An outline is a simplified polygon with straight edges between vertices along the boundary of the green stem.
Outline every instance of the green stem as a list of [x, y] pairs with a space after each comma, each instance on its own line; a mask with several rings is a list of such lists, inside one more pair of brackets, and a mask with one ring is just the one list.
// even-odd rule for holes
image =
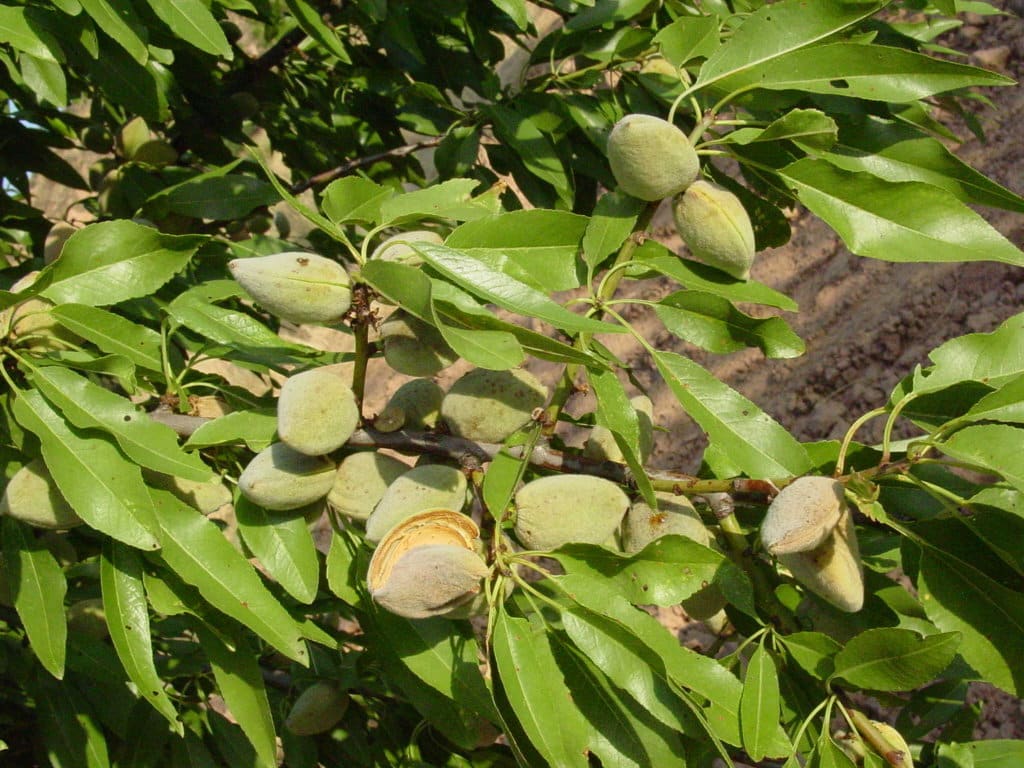
[[846, 456], [850, 445], [857, 431], [868, 421], [886, 412], [886, 408], [878, 408], [862, 415], [848, 428], [841, 445], [837, 460], [834, 474], [837, 477], [843, 474]]
[[365, 382], [369, 353], [369, 325], [358, 318], [354, 324], [353, 332], [355, 339], [355, 356], [351, 390], [354, 394], [361, 420], [363, 416], [363, 403], [365, 391]]
[[883, 435], [883, 453], [880, 463], [884, 464], [889, 462], [890, 452], [891, 434], [896, 420], [906, 405], [916, 399], [920, 393], [911, 393], [898, 402], [890, 414], [885, 425]]
[[871, 747], [875, 751], [885, 759], [888, 764], [894, 768], [905, 768], [907, 764], [904, 758], [904, 752], [890, 743], [863, 713], [857, 710], [847, 710], [840, 705], [841, 709], [849, 721], [861, 736]]

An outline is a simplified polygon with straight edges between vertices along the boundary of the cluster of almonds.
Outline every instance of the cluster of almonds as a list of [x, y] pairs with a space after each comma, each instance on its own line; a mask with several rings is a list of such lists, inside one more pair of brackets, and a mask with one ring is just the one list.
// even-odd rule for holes
[[846, 503], [842, 484], [832, 478], [807, 476], [799, 478], [782, 490], [770, 505], [761, 527], [761, 540], [765, 550], [778, 558], [798, 582], [836, 607], [847, 612], [858, 612], [864, 604], [864, 583], [859, 547], [851, 514]]
[[652, 202], [672, 197], [674, 219], [678, 232], [694, 256], [738, 279], [747, 280], [755, 254], [755, 238], [750, 218], [738, 197], [720, 185], [698, 178], [700, 167], [698, 156], [686, 135], [672, 123], [651, 115], [631, 113], [616, 123], [608, 138], [607, 152], [610, 166], [621, 191], [639, 199]]

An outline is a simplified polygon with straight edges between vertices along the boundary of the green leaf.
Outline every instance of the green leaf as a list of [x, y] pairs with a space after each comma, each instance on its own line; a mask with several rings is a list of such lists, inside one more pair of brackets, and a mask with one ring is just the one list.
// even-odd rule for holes
[[421, 243], [416, 245], [416, 249], [432, 267], [454, 283], [476, 295], [503, 308], [525, 316], [536, 317], [562, 330], [595, 333], [607, 333], [624, 332], [621, 327], [575, 314], [553, 301], [544, 294], [519, 281], [480, 262], [472, 257], [444, 246]]
[[172, 74], [159, 63], [151, 59], [142, 65], [123, 48], [115, 44], [108, 36], [100, 36], [99, 41], [99, 54], [87, 62], [87, 70], [90, 81], [98, 86], [107, 100], [143, 117], [153, 123], [162, 123], [170, 120], [172, 103], [176, 106], [180, 96]]
[[384, 202], [395, 194], [393, 190], [359, 176], [347, 176], [331, 182], [324, 190], [322, 196], [322, 208], [325, 215], [332, 221], [338, 224], [357, 222], [379, 224], [381, 219], [381, 207]]
[[503, 330], [484, 330], [464, 329], [445, 323], [435, 316], [435, 323], [442, 336], [455, 353], [474, 366], [494, 370], [506, 370], [520, 366], [526, 357], [523, 349], [514, 335]]
[[938, 744], [938, 757], [937, 768], [1017, 768], [1024, 759], [1024, 741], [1008, 739], [994, 739], [983, 741], [969, 742], [957, 744]]
[[803, 146], [809, 147], [815, 150], [825, 150], [835, 144], [838, 138], [838, 126], [833, 118], [819, 110], [811, 109], [793, 109], [763, 129], [751, 128], [744, 128], [728, 133], [724, 140], [742, 145], [760, 142], [787, 140], [799, 142]]
[[520, 31], [526, 31], [529, 24], [529, 17], [527, 5], [525, 0], [491, 0], [492, 4], [511, 18]]
[[0, 38], [14, 49], [51, 63], [57, 63], [63, 59], [63, 52], [57, 39], [44, 29], [40, 29], [38, 24], [33, 24], [28, 17], [29, 9], [25, 7], [1, 6], [0, 11]]
[[740, 701], [740, 724], [743, 747], [755, 763], [762, 760], [771, 749], [778, 725], [780, 714], [780, 696], [778, 675], [774, 660], [762, 641], [752, 655], [748, 663], [743, 683], [743, 691]]
[[993, 421], [1008, 422], [1024, 424], [1024, 374], [1009, 381], [997, 390], [983, 397], [974, 404], [962, 418], [966, 421]]
[[981, 217], [946, 190], [918, 182], [893, 183], [865, 173], [852, 173], [841, 170], [824, 161], [806, 158], [789, 165], [779, 171], [779, 175], [799, 200], [837, 232], [850, 250], [857, 254], [890, 261], [931, 262], [992, 260], [1024, 267], [1024, 255]]
[[589, 226], [587, 217], [564, 211], [533, 209], [514, 211], [465, 223], [456, 228], [445, 241], [446, 246], [478, 259], [497, 270], [511, 275], [541, 291], [573, 290], [581, 285], [577, 271], [577, 257], [581, 239]]
[[81, 304], [68, 303], [57, 305], [51, 309], [51, 315], [65, 327], [94, 344], [104, 352], [123, 356], [136, 365], [151, 371], [163, 373], [161, 354], [162, 341], [159, 333], [106, 310]]
[[143, 579], [143, 562], [138, 552], [114, 540], [106, 540], [100, 560], [100, 578], [104, 610], [112, 644], [128, 676], [138, 689], [140, 696], [165, 718], [179, 736], [183, 734], [183, 726], [158, 674], [154, 662], [149, 616]]
[[913, 388], [915, 392], [934, 391], [964, 380], [980, 381], [990, 386], [1000, 386], [1010, 379], [1024, 373], [1024, 312], [1006, 319], [996, 330], [989, 333], [972, 333], [949, 340], [929, 353], [929, 358], [935, 363], [923, 373], [915, 372]]
[[627, 694], [609, 681], [605, 675], [559, 633], [550, 635], [556, 659], [572, 698], [572, 706], [577, 707], [590, 724], [589, 742], [591, 751], [601, 759], [601, 764], [607, 768], [640, 768], [677, 764], [685, 753], [682, 741], [678, 734], [657, 721]]
[[786, 0], [763, 6], [747, 16], [739, 28], [707, 60], [701, 68], [696, 85], [703, 87], [729, 76], [737, 76], [769, 65], [775, 60], [791, 52], [825, 39], [873, 14], [886, 3], [881, 2], [849, 3], [833, 0], [815, 3], [814, 13], [809, 13], [805, 4], [799, 0]]
[[654, 308], [655, 313], [671, 333], [713, 353], [723, 354], [750, 347], [759, 348], [768, 358], [791, 358], [804, 354], [804, 343], [781, 317], [756, 318], [742, 312], [728, 300], [710, 293], [692, 290], [687, 290], [670, 294], [659, 301]]
[[231, 714], [255, 749], [258, 765], [262, 768], [273, 768], [277, 765], [274, 722], [266, 692], [261, 668], [256, 655], [242, 638], [237, 638], [234, 648], [228, 648], [215, 633], [198, 624], [196, 628], [200, 644], [211, 665], [219, 689]]
[[66, 682], [62, 683], [38, 674], [29, 686], [36, 703], [38, 722], [38, 732], [43, 741], [50, 763], [61, 768], [109, 768], [109, 759], [106, 741], [101, 727], [92, 713], [82, 693], [74, 686]]
[[812, 463], [804, 447], [780, 425], [750, 401], [718, 380], [703, 368], [690, 360], [674, 353], [654, 351], [653, 355], [658, 369], [686, 411], [707, 433], [712, 443], [725, 450], [740, 469], [751, 477], [776, 478], [802, 475], [811, 469]]
[[359, 594], [353, 585], [361, 579], [355, 566], [358, 543], [336, 531], [332, 533], [330, 548], [326, 557], [326, 576], [328, 587], [332, 593], [350, 605], [358, 605], [360, 598]]
[[817, 632], [797, 632], [779, 637], [792, 659], [802, 668], [817, 679], [826, 680], [831, 676], [834, 670], [834, 657], [843, 647], [828, 635]]
[[214, 220], [233, 220], [243, 218], [256, 208], [277, 203], [280, 198], [273, 186], [258, 178], [236, 174], [205, 178], [180, 184], [164, 196], [171, 212], [199, 219]]
[[200, 0], [147, 0], [149, 6], [174, 34], [202, 51], [227, 60], [233, 60], [233, 51], [220, 26], [207, 6]]
[[1024, 455], [1021, 451], [1021, 447], [1024, 443], [1024, 428], [1001, 424], [987, 424], [964, 427], [936, 446], [945, 454], [1001, 475], [1019, 490], [1024, 491]]
[[1024, 212], [1024, 199], [969, 166], [950, 151], [942, 142], [900, 122], [884, 120], [875, 116], [864, 116], [844, 122], [840, 130], [839, 143], [827, 152], [818, 152], [818, 156], [838, 167], [851, 172], [863, 171], [892, 182], [918, 181], [947, 190], [961, 201], [993, 206], [1017, 212]]
[[206, 238], [199, 236], [172, 236], [127, 220], [96, 223], [78, 231], [69, 238], [59, 258], [45, 269], [43, 273], [52, 273], [52, 284], [41, 294], [57, 304], [74, 303], [96, 306], [109, 305], [152, 294], [184, 268]]
[[130, 4], [119, 2], [115, 5], [107, 0], [79, 0], [86, 12], [95, 22], [98, 28], [118, 43], [138, 64], [145, 64], [149, 56], [146, 41], [139, 36], [139, 30], [144, 28]]
[[957, 652], [961, 639], [959, 631], [923, 637], [910, 630], [895, 628], [876, 628], [862, 632], [850, 640], [834, 658], [835, 669], [832, 676], [860, 688], [877, 691], [909, 691], [932, 681], [949, 666]]
[[730, 92], [752, 87], [773, 90], [794, 90], [895, 103], [912, 102], [947, 91], [974, 86], [1010, 85], [1013, 81], [1004, 76], [979, 68], [936, 59], [901, 48], [846, 42], [837, 42], [800, 49], [778, 57], [764, 64], [720, 80], [716, 87]]
[[698, 57], [708, 57], [719, 47], [719, 25], [717, 17], [711, 14], [703, 16], [681, 16], [670, 24], [661, 28], [652, 41], [658, 45], [664, 58], [676, 67], [681, 67]]
[[[823, 729], [818, 740], [815, 753], [808, 762], [809, 768], [856, 768], [855, 764], [835, 742], [829, 733], [828, 729]], [[867, 763], [865, 759], [865, 768], [867, 768]]]
[[129, 545], [143, 549], [156, 549], [159, 545], [153, 534], [153, 509], [138, 466], [125, 458], [114, 444], [98, 437], [89, 437], [68, 425], [38, 391], [24, 391], [13, 402], [13, 413], [20, 424], [39, 438], [45, 463], [61, 493], [80, 517], [93, 528]]
[[549, 136], [545, 135], [530, 117], [518, 113], [514, 109], [496, 104], [492, 104], [481, 109], [493, 120], [494, 131], [498, 138], [516, 153], [530, 173], [553, 187], [563, 208], [570, 209], [572, 204], [572, 183]]
[[277, 427], [276, 410], [239, 410], [216, 418], [201, 425], [189, 438], [183, 446], [187, 449], [199, 449], [216, 445], [235, 444], [245, 444], [250, 450], [257, 452], [269, 446], [274, 440]]
[[639, 418], [617, 374], [611, 371], [598, 371], [587, 369], [587, 378], [597, 398], [598, 403], [597, 422], [610, 430], [630, 469], [634, 480], [645, 501], [653, 508], [657, 506], [653, 487], [645, 471], [640, 443], [641, 437]]
[[35, 57], [27, 53], [22, 53], [19, 58], [21, 73], [27, 87], [38, 95], [40, 99], [58, 107], [66, 107], [68, 102], [66, 79], [61, 65], [45, 59]]
[[285, 0], [285, 4], [298, 23], [301, 29], [311, 38], [324, 48], [330, 54], [345, 64], [353, 63], [336, 31], [323, 21], [318, 9], [304, 0]]
[[45, 669], [60, 680], [64, 675], [66, 652], [67, 626], [64, 607], [64, 599], [67, 589], [64, 573], [52, 554], [23, 524], [6, 515], [0, 518], [0, 541], [3, 547], [4, 567], [15, 609], [24, 627], [33, 651]]
[[504, 691], [523, 730], [539, 753], [553, 766], [588, 766], [588, 724], [580, 714], [555, 660], [545, 627], [535, 625], [525, 619], [508, 616], [505, 611], [499, 611], [492, 634], [492, 651]]
[[987, 575], [959, 559], [928, 546], [921, 553], [917, 583], [920, 599], [930, 620], [943, 632], [960, 632], [963, 638], [959, 651], [965, 661], [973, 667], [988, 681], [1014, 695], [1024, 693], [1024, 596], [996, 582]]
[[290, 658], [304, 665], [308, 663], [308, 655], [300, 628], [283, 607], [264, 585], [255, 570], [231, 544], [215, 524], [172, 494], [154, 489], [149, 489], [160, 528], [161, 556], [168, 566], [185, 582], [195, 587], [212, 606], [240, 622]]
[[639, 215], [644, 206], [643, 202], [631, 196], [614, 192], [607, 192], [598, 200], [593, 213], [587, 225], [582, 244], [585, 263], [594, 268], [610, 254], [620, 248], [632, 231]]
[[380, 207], [380, 223], [396, 225], [425, 218], [455, 219], [460, 220], [478, 218], [486, 214], [486, 210], [472, 203], [472, 192], [481, 183], [474, 179], [452, 179], [432, 186], [384, 199]]
[[112, 435], [127, 456], [141, 466], [159, 472], [201, 482], [209, 480], [213, 473], [197, 454], [184, 452], [179, 445], [176, 433], [169, 427], [154, 421], [145, 412], [125, 398], [67, 369], [58, 367], [43, 367], [33, 369], [29, 379], [50, 402], [60, 409], [66, 419], [79, 429], [99, 429]]
[[634, 265], [626, 273], [636, 276], [644, 275], [646, 271], [653, 271], [671, 278], [684, 287], [722, 297], [731, 301], [756, 303], [779, 308], [788, 311], [796, 311], [799, 307], [793, 299], [763, 284], [751, 280], [745, 281], [734, 280], [723, 272], [698, 262], [677, 256], [655, 240], [646, 240], [634, 253]]
[[311, 534], [302, 515], [277, 513], [273, 515], [240, 495], [235, 505], [239, 531], [246, 545], [274, 580], [299, 602], [307, 604], [312, 602], [316, 596], [319, 582], [319, 562]]
[[159, 768], [159, 764], [164, 758], [164, 748], [171, 734], [164, 719], [145, 700], [138, 700], [133, 708], [126, 723], [126, 739], [118, 750], [116, 762], [117, 768]]

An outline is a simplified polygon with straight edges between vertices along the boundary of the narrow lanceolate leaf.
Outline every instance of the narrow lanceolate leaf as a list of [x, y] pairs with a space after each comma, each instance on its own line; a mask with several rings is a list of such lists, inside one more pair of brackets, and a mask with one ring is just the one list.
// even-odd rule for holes
[[834, 657], [835, 668], [833, 676], [860, 688], [879, 691], [909, 691], [934, 680], [952, 662], [962, 640], [959, 632], [952, 632], [923, 637], [910, 630], [895, 628], [878, 628], [865, 631], [850, 640]]
[[272, 185], [258, 178], [236, 174], [209, 176], [180, 184], [163, 196], [169, 206], [170, 212], [201, 219], [226, 220], [244, 217], [256, 208], [276, 203], [280, 198]]
[[766, 63], [725, 78], [716, 83], [718, 88], [731, 91], [752, 87], [774, 90], [795, 90], [814, 93], [842, 95], [853, 98], [898, 103], [917, 101], [942, 92], [974, 86], [1008, 85], [1014, 81], [1003, 76], [980, 68], [939, 60], [901, 48], [845, 42], [838, 42], [795, 50]]
[[112, 435], [126, 455], [139, 465], [155, 471], [200, 482], [210, 480], [212, 472], [196, 453], [187, 453], [180, 448], [176, 433], [169, 427], [154, 421], [143, 411], [123, 397], [66, 368], [50, 366], [32, 369], [31, 380], [49, 401], [61, 410], [66, 419], [79, 429], [99, 429]]
[[244, 444], [251, 450], [258, 452], [272, 443], [276, 432], [276, 412], [271, 410], [245, 410], [235, 411], [202, 424], [187, 440], [184, 447], [197, 449], [215, 445], [232, 444]]
[[235, 506], [240, 534], [253, 555], [257, 558], [274, 580], [299, 602], [310, 604], [316, 596], [319, 579], [319, 563], [312, 537], [304, 519], [301, 515], [273, 515], [241, 496]]
[[982, 572], [959, 559], [929, 547], [922, 551], [917, 585], [922, 604], [930, 620], [942, 631], [961, 633], [963, 640], [958, 650], [965, 660], [986, 679], [1005, 691], [1019, 697], [1024, 691], [1024, 596], [998, 583]]
[[993, 739], [991, 740], [938, 745], [938, 768], [1015, 768], [1024, 763], [1024, 741], [1013, 739]]
[[753, 653], [747, 667], [742, 695], [740, 701], [740, 723], [743, 746], [749, 756], [756, 762], [762, 760], [769, 751], [778, 726], [780, 710], [780, 696], [778, 675], [773, 657], [762, 642]]
[[442, 336], [455, 353], [477, 367], [493, 370], [506, 370], [519, 366], [525, 358], [525, 352], [514, 335], [504, 330], [480, 330], [459, 328], [442, 321], [435, 312], [435, 324]]
[[802, 475], [811, 468], [812, 463], [804, 447], [779, 424], [750, 401], [718, 380], [696, 363], [675, 353], [655, 352], [654, 358], [660, 372], [686, 411], [708, 434], [711, 441], [727, 452], [738, 467], [750, 476], [765, 478]]
[[109, 768], [109, 756], [106, 740], [97, 717], [93, 714], [83, 694], [72, 684], [58, 682], [41, 674], [30, 683], [30, 690], [36, 702], [38, 721], [38, 732], [42, 739], [50, 764], [64, 768]]
[[632, 196], [609, 191], [599, 199], [586, 229], [582, 242], [584, 259], [589, 266], [594, 267], [606, 257], [620, 248], [632, 231], [640, 212], [643, 208], [643, 203]]
[[142, 368], [156, 372], [162, 372], [161, 349], [161, 338], [159, 333], [106, 310], [85, 305], [69, 303], [55, 306], [51, 310], [51, 315], [62, 325], [95, 345], [104, 352], [123, 356]]
[[1024, 491], [1024, 452], [1020, 451], [1024, 443], [1024, 428], [1003, 424], [971, 425], [954, 433], [944, 442], [936, 445], [942, 452], [949, 456], [1003, 476], [1006, 480], [1019, 490]]
[[0, 37], [14, 49], [51, 63], [58, 63], [57, 55], [64, 57], [59, 44], [53, 36], [44, 30], [36, 29], [26, 16], [26, 7], [15, 7], [5, 6], [0, 8]]
[[730, 142], [744, 145], [753, 143], [785, 140], [796, 141], [802, 145], [816, 149], [827, 149], [837, 142], [839, 128], [834, 119], [820, 110], [810, 109], [794, 109], [789, 112], [763, 129], [753, 128], [742, 128], [729, 133], [725, 138]]
[[199, 625], [197, 631], [201, 647], [209, 660], [219, 689], [231, 714], [254, 748], [259, 768], [272, 768], [276, 766], [275, 728], [260, 666], [257, 657], [242, 638], [237, 638], [233, 648], [228, 648], [216, 634]]
[[250, 315], [208, 302], [193, 294], [187, 295], [182, 294], [168, 305], [167, 312], [176, 322], [203, 337], [217, 343], [237, 348], [242, 352], [251, 354], [255, 352], [304, 353], [309, 349], [285, 341], [267, 327]]
[[806, 4], [798, 0], [786, 0], [764, 6], [748, 16], [728, 41], [715, 51], [702, 66], [698, 76], [697, 85], [705, 86], [731, 75], [737, 75], [768, 64], [779, 57], [824, 39], [875, 13], [885, 3], [879, 2], [857, 3], [845, 3], [838, 0], [830, 0], [816, 3], [814, 13], [808, 13]]
[[129, 545], [143, 549], [156, 549], [159, 545], [152, 531], [154, 527], [152, 503], [148, 495], [138, 466], [125, 458], [114, 444], [98, 436], [90, 436], [70, 426], [36, 390], [29, 390], [21, 393], [13, 402], [13, 412], [19, 423], [40, 439], [44, 461], [61, 493], [81, 518], [93, 528]]
[[172, 236], [127, 220], [120, 220], [93, 224], [75, 233], [66, 243], [59, 259], [46, 268], [45, 272], [52, 272], [52, 284], [41, 294], [57, 304], [72, 302], [92, 306], [104, 306], [152, 294], [182, 269], [207, 238], [199, 236]]
[[493, 121], [494, 131], [499, 138], [516, 152], [528, 171], [539, 179], [552, 186], [564, 208], [571, 208], [572, 196], [572, 185], [571, 178], [567, 173], [550, 138], [541, 131], [530, 117], [519, 113], [508, 107], [494, 104], [484, 108]]
[[416, 249], [430, 265], [450, 280], [470, 292], [505, 309], [524, 315], [536, 317], [564, 330], [594, 333], [623, 332], [623, 328], [573, 313], [556, 303], [547, 296], [510, 276], [496, 270], [471, 257], [444, 246], [422, 243], [417, 245]]
[[934, 391], [961, 381], [981, 381], [991, 386], [1000, 386], [1010, 379], [1024, 373], [1024, 312], [1006, 319], [996, 330], [989, 333], [974, 333], [951, 339], [928, 354], [934, 365], [922, 375], [915, 374], [914, 392]]
[[471, 203], [473, 190], [481, 183], [476, 179], [452, 179], [426, 188], [390, 197], [381, 203], [380, 211], [381, 223], [388, 223], [394, 225], [427, 217], [460, 220], [465, 216], [476, 217], [484, 212]]
[[980, 421], [985, 420], [1007, 422], [1024, 424], [1024, 374], [1010, 381], [994, 392], [983, 397], [973, 405], [963, 418], [966, 421]]
[[779, 171], [779, 175], [801, 203], [831, 226], [854, 253], [884, 260], [902, 262], [995, 261], [1024, 266], [1024, 254], [993, 228], [980, 216], [946, 190], [918, 182], [892, 183], [866, 173], [850, 173], [821, 160], [806, 158], [789, 165]]
[[679, 337], [716, 354], [723, 354], [750, 347], [759, 348], [768, 358], [792, 358], [804, 353], [804, 342], [781, 317], [755, 318], [739, 310], [727, 299], [702, 291], [687, 290], [674, 293], [661, 299], [654, 308], [655, 313], [670, 332]]
[[598, 403], [597, 419], [599, 424], [611, 430], [615, 440], [623, 455], [637, 485], [647, 504], [656, 508], [654, 489], [645, 471], [640, 445], [641, 435], [638, 415], [630, 401], [616, 373], [609, 371], [596, 371], [588, 369], [588, 379], [597, 397]]
[[170, 493], [150, 488], [156, 516], [159, 526], [163, 560], [185, 582], [195, 587], [212, 606], [240, 622], [290, 658], [303, 664], [308, 664], [308, 655], [301, 631], [294, 620], [265, 586], [253, 568], [224, 536], [216, 525]]
[[131, 6], [119, 2], [116, 7], [106, 0], [79, 0], [86, 12], [101, 30], [114, 40], [139, 64], [145, 64], [148, 58], [148, 51], [146, 43], [136, 30], [143, 28]]
[[356, 567], [356, 557], [359, 545], [349, 537], [335, 531], [332, 536], [329, 550], [326, 559], [326, 576], [328, 587], [332, 593], [350, 605], [358, 604], [360, 597], [354, 585], [362, 577]]
[[65, 668], [67, 628], [64, 606], [64, 598], [67, 587], [64, 575], [58, 563], [48, 549], [34, 537], [27, 527], [12, 518], [0, 516], [0, 540], [3, 546], [4, 566], [15, 608], [24, 627], [33, 651], [45, 669], [56, 678], [63, 678]]
[[141, 557], [137, 551], [113, 540], [107, 540], [100, 561], [100, 578], [104, 609], [112, 643], [127, 674], [138, 689], [140, 696], [165, 718], [180, 736], [183, 732], [183, 726], [158, 674], [154, 662], [147, 600], [143, 580], [143, 565]]
[[285, 0], [286, 5], [298, 23], [302, 30], [332, 55], [341, 61], [348, 64], [351, 60], [337, 33], [321, 18], [320, 13], [314, 5], [303, 0]]
[[588, 726], [574, 702], [556, 662], [544, 626], [534, 626], [526, 619], [511, 617], [501, 610], [495, 623], [492, 638], [492, 648], [498, 672], [508, 700], [523, 730], [539, 753], [552, 765], [584, 767], [588, 765]]
[[149, 6], [174, 34], [206, 53], [230, 60], [233, 58], [233, 51], [220, 26], [207, 6], [200, 0], [148, 0]]

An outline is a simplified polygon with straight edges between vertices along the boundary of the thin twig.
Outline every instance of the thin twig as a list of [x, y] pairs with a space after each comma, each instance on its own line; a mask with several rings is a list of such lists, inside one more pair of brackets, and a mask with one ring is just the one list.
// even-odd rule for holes
[[291, 193], [298, 194], [314, 186], [325, 184], [346, 175], [355, 170], [385, 159], [403, 157], [420, 150], [438, 146], [444, 137], [436, 137], [411, 144], [396, 147], [373, 154], [353, 159], [301, 181], [295, 183], [288, 189]]

